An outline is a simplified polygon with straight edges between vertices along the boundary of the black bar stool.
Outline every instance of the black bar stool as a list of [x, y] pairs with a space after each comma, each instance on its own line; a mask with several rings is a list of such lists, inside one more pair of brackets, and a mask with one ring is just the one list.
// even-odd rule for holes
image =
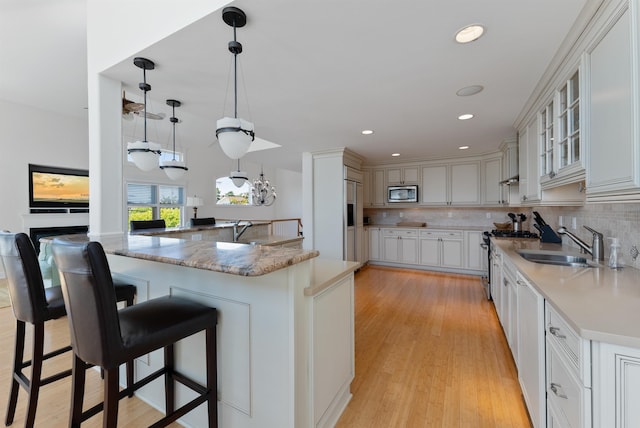
[[[11, 425], [14, 418], [20, 385], [28, 392], [28, 403], [25, 427], [32, 428], [34, 423], [40, 387], [70, 375], [72, 370], [67, 370], [45, 378], [41, 377], [43, 361], [72, 350], [70, 345], [44, 354], [44, 323], [49, 320], [56, 319], [66, 315], [61, 286], [45, 288], [39, 264], [34, 247], [29, 237], [23, 233], [16, 234], [0, 232], [0, 252], [8, 282], [8, 289], [16, 322], [16, 333], [12, 379], [5, 422], [6, 425]], [[128, 307], [134, 303], [136, 288], [132, 285], [120, 284], [115, 287], [116, 300], [125, 302]], [[25, 329], [26, 323], [32, 324], [34, 329], [32, 359], [24, 362]], [[133, 384], [133, 364], [127, 361], [127, 384]], [[22, 371], [31, 365], [31, 375], [30, 380]]]
[[[206, 401], [208, 408], [208, 427], [217, 427], [217, 403], [216, 336], [217, 313], [215, 309], [190, 300], [173, 296], [160, 297], [117, 311], [110, 270], [102, 245], [97, 242], [78, 244], [54, 238], [53, 250], [54, 258], [60, 272], [64, 299], [69, 321], [74, 355], [70, 428], [79, 428], [82, 422], [103, 410], [103, 428], [115, 428], [117, 423], [118, 400], [163, 375], [165, 380], [165, 407], [166, 416], [151, 427], [165, 427]], [[174, 367], [174, 345], [177, 341], [204, 330], [206, 339], [206, 387], [176, 371]], [[119, 392], [119, 364], [164, 347], [164, 367]], [[104, 402], [83, 412], [83, 401], [86, 363], [100, 366], [104, 371]], [[199, 394], [196, 398], [179, 408], [175, 409], [175, 380]]]

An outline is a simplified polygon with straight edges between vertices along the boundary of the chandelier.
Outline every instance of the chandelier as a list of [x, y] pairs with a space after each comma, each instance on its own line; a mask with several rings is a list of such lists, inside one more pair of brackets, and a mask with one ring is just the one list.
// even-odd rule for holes
[[261, 172], [258, 178], [253, 181], [252, 190], [251, 188], [252, 196], [252, 201], [253, 205], [260, 206], [269, 206], [273, 204], [277, 196], [275, 187], [265, 178], [262, 168], [261, 167]]

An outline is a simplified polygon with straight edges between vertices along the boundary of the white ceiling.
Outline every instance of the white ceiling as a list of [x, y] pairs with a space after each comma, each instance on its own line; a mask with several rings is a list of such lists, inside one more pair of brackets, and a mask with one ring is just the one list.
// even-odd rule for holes
[[[587, 0], [486, 1], [458, 0], [437, 1], [397, 0], [276, 0], [253, 2], [247, 0], [232, 3], [246, 11], [248, 23], [236, 33], [245, 50], [239, 57], [241, 67], [239, 115], [254, 122], [257, 136], [282, 145], [277, 149], [248, 153], [247, 160], [292, 170], [301, 170], [301, 153], [346, 146], [373, 162], [388, 162], [392, 152], [399, 152], [403, 161], [462, 155], [457, 146], [471, 146], [464, 154], [478, 154], [496, 150], [503, 140], [515, 137], [513, 123]], [[0, 5], [0, 61], [1, 67], [0, 98], [86, 118], [86, 0], [1, 0]], [[157, 69], [147, 72], [147, 81], [151, 86], [149, 111], [171, 113], [164, 101], [170, 97], [184, 102], [175, 115], [184, 118], [179, 127], [179, 146], [204, 145], [221, 154], [215, 143], [215, 120], [224, 114], [232, 116], [231, 55], [226, 48], [233, 32], [216, 12], [137, 54], [155, 61]], [[104, 73], [122, 82], [129, 98], [139, 102], [142, 73], [129, 58]], [[473, 43], [459, 46], [453, 38], [455, 31], [470, 23], [481, 23], [487, 28], [484, 37]], [[456, 90], [469, 85], [483, 85], [486, 90], [472, 97], [456, 97]], [[120, 29], [114, 22], [114, 31], [144, 31], [144, 16], [138, 29]], [[461, 113], [473, 113], [476, 117], [467, 121], [456, 120]], [[361, 136], [361, 129], [375, 129], [373, 136]], [[170, 131], [168, 120], [155, 127]]]

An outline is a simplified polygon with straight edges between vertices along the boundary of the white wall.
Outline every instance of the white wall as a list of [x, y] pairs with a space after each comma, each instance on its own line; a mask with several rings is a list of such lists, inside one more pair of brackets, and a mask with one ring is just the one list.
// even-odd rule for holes
[[24, 231], [23, 216], [29, 212], [28, 201], [28, 163], [65, 167], [88, 169], [88, 159], [87, 124], [86, 119], [65, 116], [18, 104], [0, 100], [0, 115], [2, 126], [0, 169], [1, 173], [0, 190], [3, 208], [0, 212], [0, 229], [15, 231]]

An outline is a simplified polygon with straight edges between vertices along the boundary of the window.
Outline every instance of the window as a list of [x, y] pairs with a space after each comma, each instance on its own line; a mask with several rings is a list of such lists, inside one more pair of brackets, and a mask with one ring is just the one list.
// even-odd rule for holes
[[559, 92], [559, 136], [559, 154], [560, 168], [570, 165], [580, 160], [580, 134], [579, 111], [579, 74], [577, 70]]
[[540, 113], [540, 134], [539, 139], [541, 160], [540, 161], [540, 175], [543, 176], [549, 174], [553, 174], [554, 160], [553, 149], [554, 151], [554, 111], [553, 100]]
[[184, 193], [184, 188], [179, 186], [148, 184], [127, 183], [127, 193], [128, 225], [133, 220], [141, 220], [164, 219], [166, 223], [167, 227], [179, 227], [182, 223], [183, 207], [185, 202]]
[[216, 205], [251, 205], [251, 186], [249, 181], [245, 181], [243, 185], [238, 188], [229, 177], [221, 177], [216, 180]]

